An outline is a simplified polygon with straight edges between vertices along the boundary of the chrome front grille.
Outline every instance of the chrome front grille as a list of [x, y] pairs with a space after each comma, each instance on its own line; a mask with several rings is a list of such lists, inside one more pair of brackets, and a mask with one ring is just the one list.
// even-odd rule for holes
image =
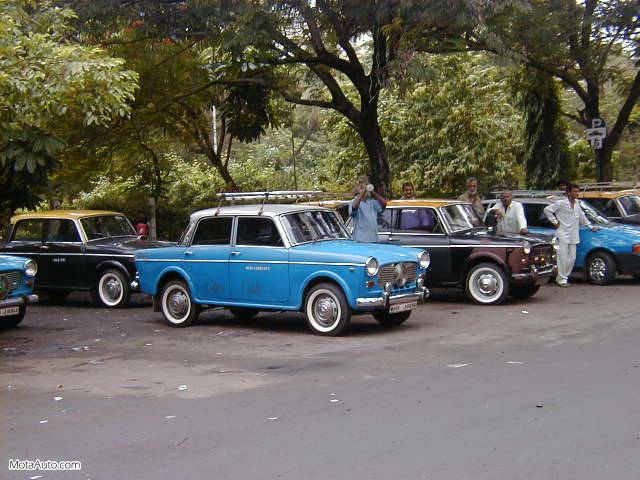
[[17, 270], [13, 271], [4, 272], [0, 273], [0, 277], [4, 277], [8, 280], [9, 284], [9, 291], [11, 292], [18, 289], [22, 288], [24, 285], [24, 275], [22, 271]]
[[540, 245], [532, 247], [529, 258], [531, 265], [538, 266], [546, 266], [553, 263], [553, 259], [554, 249], [552, 245]]
[[[417, 264], [413, 262], [400, 262], [402, 263], [384, 265], [380, 267], [378, 275], [378, 285], [383, 288], [389, 281], [394, 287], [399, 286], [403, 286], [407, 284], [415, 282], [417, 277]], [[400, 276], [405, 279], [404, 285], [398, 285], [398, 281], [401, 280]]]

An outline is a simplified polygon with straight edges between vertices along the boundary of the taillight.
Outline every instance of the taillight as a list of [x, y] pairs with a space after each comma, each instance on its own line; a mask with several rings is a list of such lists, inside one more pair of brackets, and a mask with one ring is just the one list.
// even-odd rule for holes
[[640, 254], [640, 244], [634, 244], [632, 250], [632, 252], [636, 254]]

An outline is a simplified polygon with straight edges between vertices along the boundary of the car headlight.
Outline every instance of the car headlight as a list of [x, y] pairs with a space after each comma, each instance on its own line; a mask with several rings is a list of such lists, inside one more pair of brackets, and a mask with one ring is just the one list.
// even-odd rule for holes
[[556, 237], [554, 237], [552, 241], [552, 245], [556, 253], [558, 252], [560, 247], [559, 248], [559, 243]]
[[373, 257], [369, 257], [366, 262], [365, 264], [366, 270], [368, 275], [373, 276], [374, 276], [378, 273], [379, 265], [377, 260]]
[[29, 260], [25, 262], [24, 267], [25, 274], [28, 276], [35, 276], [38, 270], [37, 264], [34, 260]]
[[525, 255], [529, 255], [531, 251], [531, 244], [528, 242], [524, 242], [523, 246], [523, 250], [525, 254]]
[[430, 263], [430, 255], [427, 251], [423, 251], [418, 254], [418, 256], [419, 264], [420, 268], [425, 269], [429, 267]]

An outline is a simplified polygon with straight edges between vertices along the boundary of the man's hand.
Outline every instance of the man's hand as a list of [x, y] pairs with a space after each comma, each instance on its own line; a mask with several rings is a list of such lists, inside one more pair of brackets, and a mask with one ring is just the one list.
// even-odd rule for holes
[[528, 235], [529, 233], [529, 231], [525, 228], [524, 228], [520, 230], [520, 234], [523, 235]]
[[590, 226], [589, 227], [592, 232], [597, 232], [601, 230], [600, 227], [592, 225]]
[[558, 223], [554, 223], [552, 224], [553, 228], [557, 230], [560, 226], [560, 224]]

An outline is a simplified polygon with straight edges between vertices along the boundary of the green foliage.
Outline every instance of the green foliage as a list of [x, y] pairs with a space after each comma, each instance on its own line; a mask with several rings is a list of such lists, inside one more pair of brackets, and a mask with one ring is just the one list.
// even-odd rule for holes
[[[512, 105], [507, 80], [501, 70], [493, 65], [483, 55], [453, 55], [448, 57], [428, 56], [422, 58], [424, 72], [428, 72], [429, 81], [416, 83], [414, 87], [406, 89], [401, 97], [396, 90], [382, 96], [380, 118], [390, 154], [395, 192], [399, 191], [403, 181], [412, 181], [421, 194], [452, 196], [462, 191], [467, 176], [477, 176], [485, 190], [497, 185], [517, 185], [522, 179], [523, 173], [520, 161], [523, 149], [521, 138], [522, 125], [519, 113]], [[339, 123], [335, 130], [343, 150], [337, 153], [337, 163], [343, 166], [333, 172], [352, 182], [356, 174], [365, 171], [365, 154], [353, 138], [353, 134], [345, 123]]]

